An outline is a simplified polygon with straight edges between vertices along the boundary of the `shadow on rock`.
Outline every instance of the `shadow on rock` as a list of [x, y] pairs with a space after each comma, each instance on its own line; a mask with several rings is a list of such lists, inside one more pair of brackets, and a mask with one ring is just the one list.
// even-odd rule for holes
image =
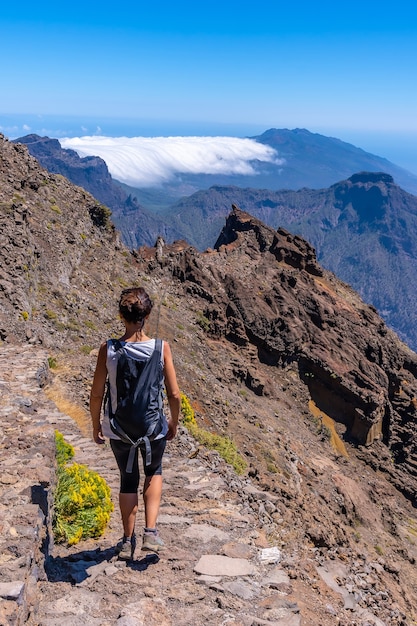
[[54, 557], [50, 556], [46, 559], [45, 566], [45, 571], [49, 582], [67, 582], [78, 585], [83, 583], [86, 579], [92, 580], [102, 573], [108, 575], [116, 570], [109, 568], [117, 568], [121, 566], [126, 566], [136, 571], [144, 571], [151, 565], [159, 562], [159, 556], [154, 553], [150, 553], [139, 559], [128, 561], [119, 561], [117, 557], [119, 549], [115, 546], [104, 550], [99, 548], [95, 550], [83, 551], [71, 554], [65, 557]]
[[144, 571], [151, 565], [159, 563], [160, 557], [155, 553], [150, 553], [140, 559], [127, 562], [128, 566], [135, 571]]

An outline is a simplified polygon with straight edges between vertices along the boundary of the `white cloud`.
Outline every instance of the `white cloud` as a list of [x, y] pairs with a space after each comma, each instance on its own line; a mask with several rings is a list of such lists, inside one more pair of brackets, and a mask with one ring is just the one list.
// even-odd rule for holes
[[31, 130], [31, 127], [29, 125], [25, 124], [22, 127], [25, 132], [27, 132]]
[[250, 139], [227, 137], [138, 137], [128, 138], [124, 137], [84, 136], [84, 137], [59, 139], [62, 147], [73, 149], [81, 156], [100, 156], [106, 163], [113, 178], [135, 187], [153, 186], [170, 180], [177, 174], [233, 174], [256, 175], [255, 161], [269, 162], [282, 165], [283, 160], [278, 158], [277, 152], [272, 148]]

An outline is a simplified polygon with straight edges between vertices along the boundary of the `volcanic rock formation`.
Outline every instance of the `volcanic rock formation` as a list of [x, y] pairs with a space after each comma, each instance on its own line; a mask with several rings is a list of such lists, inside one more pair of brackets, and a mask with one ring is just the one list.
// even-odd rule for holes
[[[417, 450], [416, 426], [417, 412], [417, 355], [407, 348], [385, 324], [373, 307], [366, 305], [351, 288], [320, 267], [313, 248], [304, 240], [281, 228], [276, 231], [234, 206], [216, 243], [215, 250], [200, 254], [191, 246], [178, 252], [166, 245], [164, 262], [175, 277], [183, 283], [186, 291], [200, 300], [208, 335], [217, 340], [224, 338], [239, 347], [241, 355], [256, 353], [256, 364], [265, 364], [270, 371], [290, 365], [297, 370], [298, 377], [307, 387], [310, 398], [321, 411], [345, 427], [344, 439], [368, 446], [377, 440], [381, 440], [394, 458], [394, 466], [386, 469], [394, 475], [396, 484], [416, 504]], [[254, 369], [253, 360], [251, 366], [241, 375], [250, 389], [258, 395], [274, 395], [274, 385], [249, 372]], [[143, 258], [150, 255], [142, 249]]]

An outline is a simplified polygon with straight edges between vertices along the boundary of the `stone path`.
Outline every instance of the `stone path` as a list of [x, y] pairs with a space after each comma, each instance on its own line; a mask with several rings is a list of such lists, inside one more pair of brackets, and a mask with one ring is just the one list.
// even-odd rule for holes
[[[312, 609], [294, 585], [294, 563], [285, 562], [283, 545], [271, 545], [266, 539], [269, 521], [278, 515], [274, 494], [258, 490], [247, 477], [240, 479], [215, 453], [200, 449], [184, 430], [168, 446], [165, 459], [163, 500], [159, 518], [159, 528], [167, 549], [159, 556], [138, 551], [133, 562], [119, 562], [114, 548], [121, 537], [121, 523], [117, 505], [118, 475], [109, 445], [98, 446], [82, 433], [71, 418], [59, 412], [45, 394], [43, 387], [48, 376], [47, 353], [38, 347], [2, 345], [0, 353], [0, 415], [1, 419], [0, 462], [0, 626], [27, 624], [31, 626], [220, 626], [322, 626], [363, 624], [386, 625], [374, 616], [356, 613], [352, 621], [347, 617], [341, 590], [329, 591], [337, 573], [329, 577], [327, 588], [331, 602], [324, 596], [316, 614], [325, 615], [312, 621]], [[105, 533], [99, 540], [84, 541], [72, 547], [53, 544], [50, 525], [51, 498], [55, 481], [54, 429], [59, 430], [76, 451], [75, 460], [100, 473], [111, 487], [115, 509]], [[141, 535], [142, 517], [139, 513], [136, 534]], [[336, 617], [340, 612], [346, 616], [341, 620]]]
[[[163, 502], [159, 518], [160, 531], [166, 543], [166, 550], [159, 556], [138, 551], [133, 562], [127, 564], [116, 559], [115, 546], [120, 539], [121, 527], [117, 504], [106, 532], [99, 540], [87, 540], [70, 548], [52, 543], [45, 520], [50, 514], [49, 494], [54, 483], [53, 429], [58, 429], [76, 450], [75, 461], [89, 466], [105, 478], [117, 499], [118, 477], [109, 445], [97, 446], [82, 434], [72, 419], [58, 411], [45, 395], [41, 387], [48, 375], [47, 353], [29, 345], [22, 350], [3, 345], [0, 360], [1, 415], [2, 421], [0, 500], [2, 538], [0, 556], [0, 590], [2, 598], [0, 624], [67, 625], [171, 626], [213, 624], [278, 624], [282, 626], [298, 626], [301, 622], [299, 608], [291, 596], [290, 578], [279, 565], [280, 551], [268, 548], [259, 519], [250, 503], [257, 491], [236, 477], [214, 453], [200, 450], [184, 430], [168, 448], [165, 459]], [[139, 536], [143, 522], [139, 513], [137, 530]], [[45, 574], [42, 567], [46, 555]]]

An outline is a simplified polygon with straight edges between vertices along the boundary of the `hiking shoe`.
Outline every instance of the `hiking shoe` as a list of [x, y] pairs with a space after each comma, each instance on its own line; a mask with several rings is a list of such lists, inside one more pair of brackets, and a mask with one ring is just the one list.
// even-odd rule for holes
[[123, 538], [120, 550], [117, 557], [121, 560], [133, 560], [134, 554], [136, 547], [136, 537], [134, 533], [130, 538], [124, 537]]
[[158, 533], [148, 532], [145, 531], [143, 535], [142, 551], [146, 551], [157, 552], [164, 549], [164, 544], [163, 540], [159, 537]]

